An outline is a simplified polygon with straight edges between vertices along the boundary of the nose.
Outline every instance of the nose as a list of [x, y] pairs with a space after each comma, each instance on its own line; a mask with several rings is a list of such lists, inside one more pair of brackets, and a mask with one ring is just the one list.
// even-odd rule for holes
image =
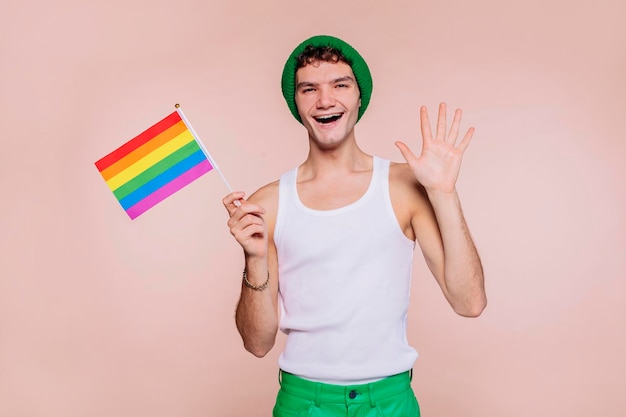
[[316, 106], [317, 104], [317, 108], [329, 108], [335, 106], [335, 100], [334, 95], [332, 89], [327, 87], [323, 87], [318, 90], [318, 96]]

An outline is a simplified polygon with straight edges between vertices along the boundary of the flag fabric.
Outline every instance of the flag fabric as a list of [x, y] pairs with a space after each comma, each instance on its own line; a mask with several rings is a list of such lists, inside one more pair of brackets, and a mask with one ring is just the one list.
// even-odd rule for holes
[[193, 129], [189, 128], [178, 111], [175, 111], [114, 151], [100, 159], [95, 164], [106, 183], [131, 219], [135, 218], [214, 168], [209, 158], [192, 133]]

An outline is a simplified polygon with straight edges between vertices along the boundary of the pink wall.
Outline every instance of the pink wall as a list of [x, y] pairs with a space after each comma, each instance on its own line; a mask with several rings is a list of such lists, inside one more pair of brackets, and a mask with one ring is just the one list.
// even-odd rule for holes
[[373, 72], [375, 87], [372, 104], [356, 131], [364, 150], [401, 161], [393, 142], [403, 138], [419, 149], [418, 106], [443, 101], [466, 110], [466, 122], [478, 130], [466, 156], [458, 189], [485, 265], [490, 305], [478, 320], [455, 317], [418, 256], [410, 312], [410, 339], [421, 354], [415, 368], [414, 385], [425, 416], [622, 416], [626, 401], [622, 392], [626, 379], [624, 316], [626, 221], [624, 113], [626, 109], [625, 8], [621, 0], [569, 1], [320, 1], [308, 4], [284, 0], [211, 2], [193, 1], [4, 1], [0, 18], [0, 116], [4, 130], [0, 171], [4, 196], [0, 203], [0, 415], [9, 417], [269, 416], [275, 392], [277, 348], [262, 361], [244, 352], [232, 321], [242, 265], [240, 250], [227, 231], [221, 198], [227, 191], [216, 173], [209, 174], [132, 223], [118, 206], [92, 163], [181, 104], [232, 185], [250, 192], [303, 160], [307, 148], [303, 130], [290, 116], [279, 91], [279, 77], [284, 60], [296, 43], [313, 34], [328, 33], [345, 38], [364, 54]]

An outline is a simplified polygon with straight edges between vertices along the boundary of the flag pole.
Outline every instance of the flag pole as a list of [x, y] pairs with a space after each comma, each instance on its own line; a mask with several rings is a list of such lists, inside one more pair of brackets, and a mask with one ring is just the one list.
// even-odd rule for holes
[[214, 159], [213, 159], [200, 138], [193, 128], [180, 107], [180, 104], [176, 103], [175, 106], [176, 110], [180, 116], [191, 132], [194, 137], [197, 141], [201, 149], [213, 167], [219, 174], [230, 193], [234, 191], [233, 190], [226, 179], [216, 163]]

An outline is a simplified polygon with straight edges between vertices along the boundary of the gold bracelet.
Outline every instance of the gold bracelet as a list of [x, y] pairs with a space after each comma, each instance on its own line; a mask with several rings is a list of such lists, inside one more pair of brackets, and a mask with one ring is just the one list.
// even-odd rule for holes
[[268, 287], [270, 278], [269, 271], [268, 269], [268, 272], [266, 281], [261, 285], [259, 286], [254, 285], [248, 281], [247, 276], [247, 268], [244, 268], [243, 273], [243, 282], [245, 286], [253, 290], [258, 291], [262, 291], [266, 289]]

